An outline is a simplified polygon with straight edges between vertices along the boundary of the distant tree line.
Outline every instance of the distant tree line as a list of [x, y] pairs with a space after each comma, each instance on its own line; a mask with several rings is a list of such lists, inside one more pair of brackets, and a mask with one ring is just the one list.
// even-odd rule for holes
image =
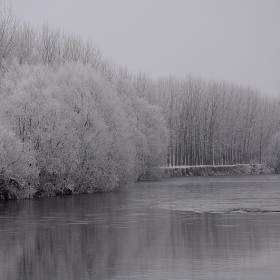
[[173, 77], [164, 78], [154, 82], [144, 75], [140, 75], [133, 81], [140, 94], [151, 103], [161, 106], [170, 134], [167, 163], [169, 165], [224, 165], [246, 163], [270, 163], [276, 152], [271, 150], [275, 145], [275, 136], [279, 130], [280, 119], [279, 98], [263, 96], [257, 91], [251, 88], [223, 82], [209, 81], [189, 76], [184, 79], [177, 79]]
[[47, 174], [54, 174], [57, 181], [61, 184], [75, 185], [77, 193], [111, 189], [129, 184], [142, 176], [150, 176], [158, 165], [187, 165], [228, 164], [260, 162], [276, 164], [279, 126], [279, 98], [266, 98], [252, 88], [213, 81], [209, 82], [199, 78], [189, 77], [178, 79], [174, 77], [163, 78], [155, 81], [143, 74], [133, 74], [127, 69], [107, 60], [93, 44], [46, 25], [38, 30], [29, 25], [18, 21], [10, 8], [0, 1], [0, 174], [7, 177], [14, 177], [32, 193], [32, 186]]

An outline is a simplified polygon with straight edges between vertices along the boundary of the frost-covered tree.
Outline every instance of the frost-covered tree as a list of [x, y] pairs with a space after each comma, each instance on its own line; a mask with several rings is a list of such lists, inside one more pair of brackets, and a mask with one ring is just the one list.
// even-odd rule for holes
[[169, 141], [169, 134], [162, 112], [161, 107], [149, 103], [143, 96], [139, 96], [137, 90], [131, 81], [129, 75], [123, 70], [121, 75], [115, 82], [118, 93], [122, 101], [124, 108], [128, 115], [131, 123], [134, 128], [133, 134], [135, 139], [136, 147], [136, 154], [137, 162], [136, 167], [138, 171], [138, 176], [148, 175], [148, 173], [152, 173], [155, 167], [164, 165], [166, 161], [168, 141]]
[[38, 170], [36, 166], [36, 160], [34, 151], [29, 143], [22, 143], [15, 133], [6, 127], [2, 124], [0, 124], [0, 176], [7, 179], [12, 178], [16, 180], [23, 188], [28, 189], [30, 185], [35, 183], [38, 178]]
[[271, 138], [268, 145], [267, 146], [264, 150], [264, 161], [270, 165], [271, 166], [275, 168], [275, 172], [278, 173], [280, 172], [280, 132], [276, 132]]
[[16, 19], [10, 6], [7, 5], [4, 1], [0, 1], [0, 66], [3, 59], [9, 59], [11, 56], [16, 44], [16, 38], [18, 26], [18, 20]]

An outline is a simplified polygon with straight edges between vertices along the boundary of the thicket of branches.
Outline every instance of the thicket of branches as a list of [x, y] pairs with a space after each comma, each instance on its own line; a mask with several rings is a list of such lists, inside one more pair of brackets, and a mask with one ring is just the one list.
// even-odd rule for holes
[[45, 174], [54, 174], [57, 181], [61, 184], [75, 185], [76, 191], [81, 192], [109, 189], [135, 181], [139, 176], [151, 173], [154, 167], [165, 164], [176, 165], [233, 164], [239, 163], [265, 162], [277, 165], [277, 134], [279, 127], [279, 100], [263, 96], [252, 88], [189, 77], [184, 79], [164, 78], [155, 81], [142, 74], [132, 74], [124, 67], [120, 67], [107, 60], [93, 44], [45, 25], [39, 31], [28, 24], [19, 23], [11, 9], [0, 2], [0, 174], [15, 178], [24, 185], [34, 185]]

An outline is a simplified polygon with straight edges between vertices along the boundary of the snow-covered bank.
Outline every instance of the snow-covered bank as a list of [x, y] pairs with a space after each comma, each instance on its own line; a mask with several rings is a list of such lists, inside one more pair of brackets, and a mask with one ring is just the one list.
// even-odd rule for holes
[[271, 174], [276, 173], [274, 169], [264, 164], [237, 164], [235, 165], [212, 165], [190, 166], [176, 166], [160, 167], [161, 171], [163, 168], [163, 177], [172, 177], [193, 176], [205, 176], [224, 175], [259, 174]]

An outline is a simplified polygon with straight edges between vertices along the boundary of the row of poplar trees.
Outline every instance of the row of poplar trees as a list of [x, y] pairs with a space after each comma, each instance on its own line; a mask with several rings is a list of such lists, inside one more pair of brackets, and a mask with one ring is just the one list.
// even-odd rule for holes
[[136, 85], [149, 102], [161, 106], [170, 132], [170, 138], [167, 161], [167, 165], [226, 165], [248, 163], [266, 163], [275, 164], [275, 156], [279, 153], [277, 148], [279, 125], [279, 98], [265, 96], [252, 88], [224, 82], [209, 81], [189, 76], [184, 79], [177, 79], [173, 77], [164, 78], [155, 82], [143, 75], [139, 75], [135, 80]]

